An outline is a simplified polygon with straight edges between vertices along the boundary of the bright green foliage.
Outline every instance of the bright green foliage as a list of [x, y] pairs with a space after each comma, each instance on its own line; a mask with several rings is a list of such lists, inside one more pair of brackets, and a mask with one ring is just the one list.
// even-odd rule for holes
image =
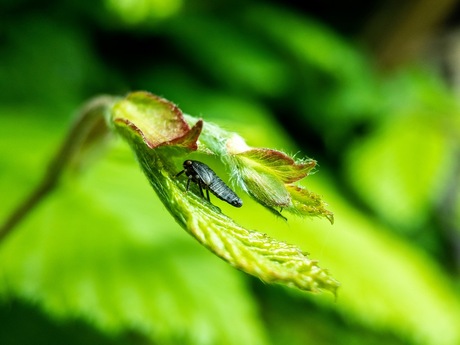
[[[257, 316], [256, 308], [238, 272], [213, 257], [183, 234], [152, 192], [124, 143], [110, 149], [109, 154], [83, 174], [68, 172], [63, 178], [60, 187], [41, 204], [2, 245], [0, 252], [0, 298], [20, 297], [38, 304], [55, 318], [84, 318], [99, 328], [113, 334], [133, 331], [143, 334], [154, 341], [163, 344], [266, 344], [264, 331]], [[2, 182], [11, 180], [11, 174], [19, 168], [29, 170], [40, 163], [35, 160], [27, 161], [28, 149], [22, 142], [45, 142], [40, 136], [45, 127], [31, 118], [32, 127], [25, 131], [27, 137], [17, 135], [19, 129], [15, 126], [5, 126], [1, 138], [23, 149], [16, 151], [20, 156], [2, 148], [6, 176], [2, 175]], [[9, 190], [7, 185], [1, 183], [2, 190]], [[2, 197], [3, 206], [8, 205]]]
[[132, 25], [136, 25], [144, 22], [165, 19], [172, 16], [178, 12], [183, 5], [182, 0], [125, 0], [121, 1], [113, 0], [105, 0], [104, 2], [106, 7], [111, 11], [125, 24]]
[[[316, 292], [322, 289], [329, 290], [335, 294], [338, 283], [296, 247], [272, 239], [262, 233], [245, 229], [223, 214], [215, 207], [193, 193], [186, 193], [184, 184], [175, 177], [181, 162], [187, 158], [186, 154], [200, 147], [201, 151], [223, 152], [229, 146], [228, 153], [221, 158], [237, 162], [239, 179], [243, 180], [245, 189], [253, 195], [261, 196], [253, 192], [255, 188], [266, 189], [265, 196], [277, 189], [265, 183], [255, 185], [253, 176], [247, 179], [245, 175], [259, 175], [260, 171], [248, 166], [255, 171], [248, 171], [241, 168], [245, 163], [240, 156], [246, 153], [245, 146], [240, 144], [238, 150], [234, 143], [236, 139], [241, 144], [242, 138], [235, 139], [236, 135], [226, 133], [212, 125], [212, 132], [208, 129], [202, 133], [203, 138], [197, 147], [197, 142], [203, 123], [200, 119], [190, 129], [176, 105], [146, 92], [135, 92], [115, 104], [113, 108], [112, 120], [118, 130], [131, 145], [137, 156], [140, 164], [150, 183], [164, 204], [181, 226], [195, 237], [199, 242], [235, 267], [268, 282], [275, 282], [297, 287], [303, 290]], [[245, 158], [265, 170], [263, 177], [269, 176], [272, 181], [278, 181], [284, 188], [283, 181], [295, 181], [305, 176], [314, 164], [295, 164], [293, 160], [285, 155], [273, 150], [266, 150], [264, 155], [255, 155], [251, 149]], [[288, 194], [287, 204], [278, 206], [291, 206]], [[261, 200], [262, 205], [266, 205], [266, 200]]]
[[[389, 233], [389, 229], [381, 225], [377, 225], [352, 208], [341, 198], [328, 200], [334, 208], [336, 220], [333, 233], [328, 232], [327, 223], [315, 222], [311, 228], [295, 219], [290, 222], [293, 229], [301, 228], [306, 232], [303, 236], [289, 232], [285, 238], [289, 241], [300, 244], [301, 248], [314, 248], [323, 253], [319, 257], [321, 264], [326, 266], [333, 272], [340, 272], [336, 275], [341, 283], [337, 304], [329, 307], [340, 310], [348, 319], [381, 329], [391, 325], [391, 329], [398, 334], [405, 334], [409, 339], [418, 338], [414, 343], [455, 345], [460, 339], [460, 333], [457, 326], [460, 321], [460, 306], [457, 293], [445, 276], [443, 271], [427, 257], [425, 253]], [[333, 188], [329, 187], [330, 181], [326, 180], [319, 185], [310, 186], [328, 195], [334, 195]]]
[[[231, 168], [231, 172], [234, 183], [245, 191], [259, 203], [276, 215], [286, 219], [280, 211], [284, 209], [294, 214], [302, 216], [316, 216], [325, 217], [333, 223], [333, 213], [326, 209], [327, 204], [317, 195], [293, 183], [298, 181], [307, 176], [316, 167], [316, 161], [309, 159], [294, 159], [282, 152], [276, 150], [263, 148], [251, 148], [238, 134], [225, 131], [214, 125], [209, 123], [204, 126], [203, 134], [200, 138], [200, 144], [199, 151], [205, 153], [213, 152], [219, 157]], [[188, 115], [189, 120], [193, 119]], [[301, 193], [302, 197], [298, 198]]]
[[277, 209], [284, 209], [298, 215], [321, 216], [328, 218], [333, 224], [333, 214], [326, 209], [326, 205], [319, 196], [311, 192], [300, 186], [291, 184], [306, 176], [315, 167], [316, 161], [309, 159], [302, 161], [296, 162], [291, 158], [283, 153], [277, 151], [265, 149], [249, 149], [245, 151], [238, 153], [232, 157], [237, 168], [236, 179], [241, 183], [243, 188], [253, 197], [272, 212], [281, 216]]
[[[1, 3], [0, 92], [0, 224], [36, 185], [65, 134], [72, 112], [88, 98], [100, 92], [120, 95], [131, 88], [145, 89], [174, 101], [186, 112], [204, 118], [196, 151], [171, 143], [151, 150], [167, 154], [172, 161], [159, 180], [171, 180], [161, 197], [155, 195], [124, 140], [109, 146], [105, 155], [85, 151], [60, 179], [60, 184], [25, 218], [0, 247], [0, 343], [9, 345], [50, 344], [63, 325], [78, 317], [103, 335], [128, 332], [128, 344], [233, 344], [456, 345], [460, 343], [460, 295], [458, 290], [460, 202], [458, 151], [460, 132], [458, 100], [437, 72], [413, 61], [398, 71], [378, 71], [374, 60], [350, 42], [362, 32], [345, 39], [329, 25], [311, 18], [283, 2], [179, 1], [142, 0], [91, 2], [79, 1], [49, 2], [41, 12], [31, 0], [7, 1]], [[166, 200], [172, 187], [188, 206], [218, 214], [219, 225], [211, 232], [224, 233], [222, 213], [234, 220], [234, 229], [255, 229], [307, 251], [341, 283], [335, 302], [330, 294], [312, 294], [259, 281], [218, 259], [179, 228], [160, 200]], [[242, 160], [266, 180], [252, 182], [252, 197], [243, 191], [243, 175], [225, 145], [213, 139], [224, 137], [237, 147], [247, 145], [231, 132], [238, 132], [250, 146], [273, 148], [294, 158], [294, 163], [281, 159], [287, 169], [309, 161], [297, 158], [307, 156], [319, 159], [319, 172], [295, 182], [268, 180], [272, 169], [255, 163], [265, 152]], [[172, 178], [180, 170], [184, 157], [204, 161], [243, 198], [244, 206], [237, 209], [211, 196], [212, 206], [200, 198], [195, 185], [185, 194], [185, 177]], [[29, 304], [54, 326], [35, 333], [22, 331], [38, 326], [28, 314], [13, 325], [9, 321], [15, 298]], [[304, 216], [334, 211], [335, 226], [322, 219], [291, 216], [287, 207], [262, 207], [256, 200], [265, 200], [267, 204], [288, 203], [288, 198]], [[91, 344], [80, 329], [62, 331], [69, 342]], [[275, 196], [263, 194], [262, 182], [278, 187]], [[187, 126], [199, 131], [196, 117], [184, 116]], [[339, 27], [356, 16], [335, 16]], [[167, 125], [146, 130], [156, 137]], [[13, 338], [13, 328], [29, 341]], [[215, 236], [215, 243], [225, 242], [226, 237]], [[289, 221], [273, 215], [280, 211]], [[441, 57], [441, 50], [428, 54]], [[205, 224], [196, 221], [194, 230]], [[292, 251], [290, 245], [280, 253]], [[193, 142], [197, 132], [188, 137]]]
[[[371, 139], [357, 143], [349, 155], [348, 161], [354, 162], [346, 167], [350, 179], [360, 194], [375, 211], [389, 222], [403, 229], [409, 229], [425, 222], [429, 216], [429, 209], [439, 193], [444, 181], [448, 178], [446, 167], [454, 160], [453, 154], [447, 150], [448, 144], [452, 139], [443, 131], [443, 120], [421, 113], [415, 114], [402, 114], [400, 118], [394, 120], [381, 127]], [[371, 195], [366, 191], [372, 190]]]
[[[14, 295], [34, 300], [53, 315], [65, 318], [78, 316], [90, 320], [98, 327], [110, 332], [133, 329], [161, 342], [201, 344], [213, 343], [215, 339], [227, 339], [229, 344], [246, 343], [265, 344], [264, 330], [257, 317], [256, 305], [241, 280], [241, 275], [224, 263], [220, 263], [181, 233], [152, 192], [124, 145], [118, 145], [107, 157], [80, 176], [66, 175], [59, 192], [53, 194], [18, 230], [4, 245], [0, 252], [3, 296]], [[328, 196], [338, 220], [333, 229], [324, 221], [305, 221], [295, 217], [288, 220], [289, 229], [273, 230], [272, 216], [253, 218], [260, 206], [247, 202], [238, 212], [241, 219], [254, 219], [254, 225], [312, 252], [337, 275], [342, 284], [336, 303], [314, 297], [326, 308], [336, 309], [347, 318], [376, 329], [391, 329], [398, 334], [421, 339], [427, 344], [453, 344], [458, 338], [459, 307], [455, 294], [437, 267], [421, 252], [387, 233], [387, 229], [375, 225], [337, 196], [328, 178], [318, 185], [317, 174], [311, 177], [310, 187]], [[27, 147], [23, 147], [21, 157], [3, 150], [4, 164], [11, 173], [20, 167], [24, 172], [42, 163], [37, 158], [27, 159]], [[17, 127], [12, 124], [3, 128], [2, 139], [21, 147], [21, 142], [40, 142], [39, 132], [45, 129], [38, 124], [26, 130], [27, 140], [16, 135]], [[206, 203], [197, 197], [195, 207], [202, 208]], [[185, 194], [183, 184], [179, 193]], [[1, 182], [14, 181], [9, 177]]]
[[246, 165], [257, 172], [261, 171], [271, 175], [276, 175], [281, 182], [286, 184], [295, 182], [307, 176], [310, 171], [315, 167], [316, 163], [313, 159], [308, 159], [303, 162], [296, 162], [290, 157], [278, 151], [267, 149], [251, 149], [237, 154], [237, 158], [242, 166]]

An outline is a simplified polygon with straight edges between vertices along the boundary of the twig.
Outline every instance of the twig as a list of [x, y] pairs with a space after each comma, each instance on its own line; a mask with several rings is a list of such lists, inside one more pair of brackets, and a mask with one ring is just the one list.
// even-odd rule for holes
[[98, 96], [85, 104], [76, 116], [76, 120], [64, 140], [59, 150], [51, 161], [45, 174], [38, 185], [25, 199], [10, 215], [0, 227], [0, 244], [4, 241], [11, 232], [57, 185], [64, 169], [75, 157], [83, 146], [89, 144], [95, 139], [94, 134], [99, 137], [105, 134], [108, 129], [105, 120], [104, 114], [114, 102], [116, 98], [109, 96]]

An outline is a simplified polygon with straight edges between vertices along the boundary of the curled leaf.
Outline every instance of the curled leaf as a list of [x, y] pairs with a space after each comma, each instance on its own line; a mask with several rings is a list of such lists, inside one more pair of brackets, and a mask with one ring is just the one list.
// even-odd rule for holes
[[176, 105], [162, 98], [147, 92], [136, 92], [128, 95], [126, 99], [115, 104], [112, 111], [113, 115], [112, 120], [117, 126], [118, 130], [128, 136], [135, 134], [141, 137], [143, 141], [149, 148], [153, 149], [159, 146], [168, 146], [166, 145], [179, 146], [193, 150], [197, 150], [197, 140], [201, 132], [203, 122], [199, 120], [192, 129], [184, 119], [180, 110]]
[[[283, 208], [294, 209], [298, 206], [302, 206], [301, 202], [293, 203], [289, 189], [287, 188], [288, 184], [295, 182], [307, 176], [317, 163], [311, 159], [298, 162], [284, 153], [276, 150], [261, 148], [249, 149], [240, 153], [235, 154], [233, 158], [236, 168], [238, 180], [243, 189], [261, 204], [272, 212], [284, 218], [278, 210]], [[303, 215], [306, 213], [298, 213]]]
[[[316, 261], [310, 259], [296, 247], [273, 239], [262, 233], [241, 227], [214, 206], [195, 193], [186, 191], [185, 181], [175, 177], [187, 154], [197, 149], [203, 152], [218, 154], [225, 162], [233, 162], [236, 158], [227, 153], [226, 144], [230, 134], [213, 125], [205, 124], [201, 121], [188, 116], [187, 119], [196, 123], [190, 128], [180, 110], [170, 102], [145, 92], [136, 92], [119, 101], [112, 109], [112, 121], [116, 128], [131, 145], [148, 180], [166, 207], [180, 225], [203, 245], [236, 268], [271, 283], [280, 283], [307, 291], [317, 292], [323, 289], [328, 290], [335, 294], [338, 284], [325, 270], [319, 267]], [[295, 166], [288, 157], [263, 149], [241, 156], [248, 161], [253, 156], [265, 159], [269, 164], [260, 165], [255, 158], [251, 167], [248, 163], [248, 169], [255, 169], [262, 178], [270, 179], [281, 188], [280, 192], [290, 193], [284, 185], [284, 181], [291, 181], [294, 177], [288, 177], [290, 169], [297, 180], [315, 165]], [[282, 157], [282, 165], [278, 159], [273, 161], [272, 156]], [[240, 160], [239, 169], [245, 169], [245, 164]], [[279, 178], [273, 171], [282, 173], [283, 178]], [[286, 193], [286, 200], [291, 197]]]
[[264, 206], [270, 208], [278, 207], [279, 208], [284, 208], [290, 206], [291, 202], [290, 196], [284, 184], [277, 176], [256, 168], [251, 168], [244, 165], [238, 165], [238, 174], [240, 177], [240, 183], [243, 189]]
[[[284, 209], [295, 215], [302, 216], [313, 216], [324, 217], [333, 223], [333, 213], [326, 209], [327, 204], [323, 202], [319, 196], [293, 184], [295, 182], [309, 175], [316, 166], [316, 161], [312, 159], [294, 159], [282, 152], [265, 148], [251, 148], [238, 134], [225, 131], [219, 127], [213, 124], [206, 123], [200, 136], [198, 150], [204, 153], [213, 153], [221, 158], [230, 168], [234, 182], [255, 200], [274, 214], [287, 220], [280, 211]], [[195, 121], [192, 117], [188, 116], [189, 121]]]
[[327, 204], [322, 200], [320, 196], [300, 186], [288, 185], [287, 188], [291, 196], [292, 200], [292, 207], [287, 210], [296, 213], [297, 212], [302, 215], [313, 216], [323, 216], [327, 218], [333, 225], [334, 219], [333, 213], [326, 209]]
[[299, 162], [297, 162], [292, 158], [282, 152], [271, 149], [261, 148], [253, 149], [237, 154], [238, 159], [242, 161], [246, 165], [257, 171], [264, 171], [276, 176], [280, 179], [282, 183], [287, 184], [295, 182], [307, 176], [316, 165], [316, 161], [309, 159]]

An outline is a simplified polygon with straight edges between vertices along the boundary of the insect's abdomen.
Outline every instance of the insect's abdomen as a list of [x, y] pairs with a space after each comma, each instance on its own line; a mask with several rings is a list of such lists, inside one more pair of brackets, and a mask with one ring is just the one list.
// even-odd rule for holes
[[236, 207], [242, 207], [242, 200], [223, 182], [216, 174], [211, 183], [207, 187], [215, 196], [224, 201]]

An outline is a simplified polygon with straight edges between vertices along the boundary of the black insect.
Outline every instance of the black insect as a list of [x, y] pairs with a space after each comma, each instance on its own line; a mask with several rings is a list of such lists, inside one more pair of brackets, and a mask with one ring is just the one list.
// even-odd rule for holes
[[243, 203], [241, 199], [218, 177], [214, 171], [205, 164], [194, 160], [186, 160], [183, 164], [184, 169], [177, 174], [176, 177], [185, 172], [188, 178], [186, 190], [189, 191], [190, 182], [192, 181], [198, 184], [201, 195], [204, 198], [203, 188], [206, 190], [206, 199], [210, 202], [209, 191], [211, 191], [216, 197], [236, 207], [241, 207]]

